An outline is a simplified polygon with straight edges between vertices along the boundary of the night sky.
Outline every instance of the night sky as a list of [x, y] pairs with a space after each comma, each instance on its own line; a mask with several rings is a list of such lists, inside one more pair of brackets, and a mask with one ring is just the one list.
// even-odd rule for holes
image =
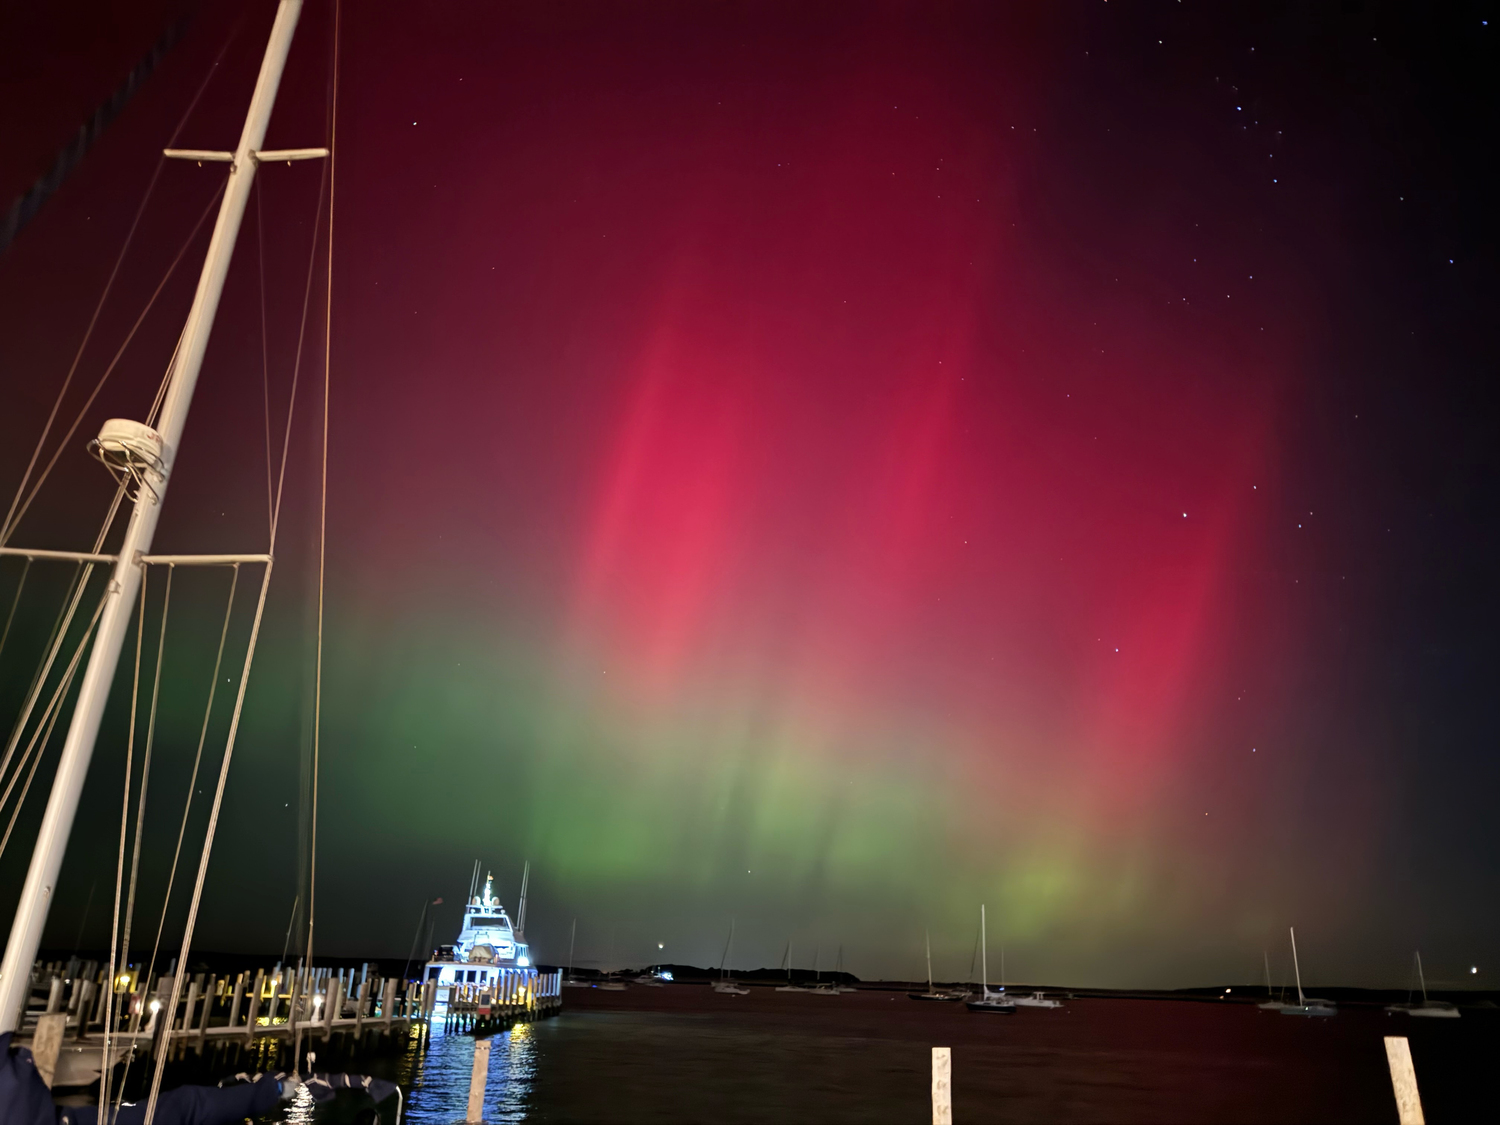
[[[339, 99], [317, 949], [405, 956], [425, 902], [441, 896], [435, 941], [452, 940], [473, 859], [482, 859], [513, 909], [523, 860], [533, 863], [528, 932], [540, 960], [562, 963], [576, 917], [579, 963], [716, 962], [733, 916], [737, 965], [833, 960], [864, 976], [920, 976], [925, 929], [939, 977], [967, 974], [981, 901], [1014, 978], [1121, 986], [1253, 981], [1289, 970], [1285, 927], [1297, 925], [1304, 975], [1316, 982], [1404, 986], [1414, 947], [1435, 983], [1484, 986], [1499, 967], [1496, 534], [1494, 69], [1489, 6], [1133, 4], [345, 5]], [[0, 259], [0, 500], [8, 503], [164, 146], [221, 48], [227, 50], [178, 144], [232, 147], [275, 6], [259, 2], [206, 8], [78, 168]], [[199, 948], [281, 952], [305, 854], [322, 332], [315, 278], [272, 597], [200, 925]], [[264, 550], [267, 399], [277, 444], [287, 409], [322, 166], [262, 169], [157, 540], [160, 550]], [[180, 11], [161, 1], [0, 15], [0, 206], [22, 193]], [[82, 447], [106, 416], [144, 417], [190, 299], [207, 234], [192, 245], [11, 543], [87, 549], [112, 492]], [[142, 907], [153, 929], [199, 728], [229, 577], [178, 577], [147, 835]], [[222, 166], [165, 166], [62, 414], [76, 413], [217, 188]], [[128, 697], [128, 654], [59, 886], [48, 945], [107, 942]], [[307, 7], [267, 143], [278, 148], [326, 143], [332, 8]], [[7, 729], [62, 591], [34, 576], [0, 666]], [[0, 910], [17, 887], [60, 731], [0, 867]], [[216, 773], [238, 654], [211, 721], [207, 772]], [[243, 589], [228, 648], [242, 654], [252, 601]], [[263, 382], [258, 249], [263, 234], [268, 386]], [[0, 562], [0, 612], [8, 609], [21, 565]], [[190, 877], [210, 784], [186, 834]]]

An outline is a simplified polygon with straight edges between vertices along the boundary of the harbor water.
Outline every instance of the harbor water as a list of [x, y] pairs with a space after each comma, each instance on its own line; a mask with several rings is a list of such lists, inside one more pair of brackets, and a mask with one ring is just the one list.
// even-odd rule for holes
[[[1292, 1019], [1245, 1004], [1115, 999], [1071, 999], [1058, 1011], [1025, 1010], [1010, 1016], [966, 1012], [962, 1005], [913, 1003], [904, 994], [870, 990], [828, 997], [755, 988], [745, 997], [716, 994], [700, 984], [610, 992], [569, 989], [561, 1015], [517, 1026], [493, 1040], [484, 1114], [488, 1122], [921, 1122], [930, 1120], [929, 1071], [931, 1046], [952, 1047], [955, 1122], [1395, 1122], [1396, 1114], [1382, 1037], [1409, 1035], [1428, 1123], [1492, 1119], [1499, 1103], [1492, 1063], [1500, 1044], [1500, 1010], [1469, 1009], [1460, 1020], [1418, 1020], [1352, 1004], [1328, 1020]], [[424, 1050], [366, 1060], [366, 1069], [403, 1082], [406, 1120], [416, 1125], [450, 1125], [465, 1119], [474, 1039], [436, 1030]], [[278, 1119], [311, 1120], [304, 1107], [294, 1106]]]

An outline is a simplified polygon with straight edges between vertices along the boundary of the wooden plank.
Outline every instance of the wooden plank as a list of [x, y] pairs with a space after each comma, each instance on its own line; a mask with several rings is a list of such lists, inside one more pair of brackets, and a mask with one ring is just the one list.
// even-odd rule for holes
[[932, 1047], [931, 1052], [932, 1066], [931, 1089], [933, 1125], [953, 1125], [951, 1081], [952, 1073], [951, 1047]]
[[1386, 1036], [1384, 1042], [1397, 1108], [1400, 1125], [1426, 1125], [1422, 1108], [1408, 1039], [1404, 1037]]

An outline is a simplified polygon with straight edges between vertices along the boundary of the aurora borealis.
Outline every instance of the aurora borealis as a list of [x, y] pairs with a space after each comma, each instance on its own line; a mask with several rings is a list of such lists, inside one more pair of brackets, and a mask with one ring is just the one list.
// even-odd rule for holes
[[[1490, 43], [1477, 15], [1415, 28], [1387, 8], [1287, 11], [1102, 3], [1041, 7], [478, 6], [346, 14], [335, 237], [328, 612], [319, 861], [319, 946], [332, 953], [404, 955], [424, 899], [445, 896], [448, 928], [477, 855], [513, 900], [523, 859], [534, 864], [528, 935], [544, 960], [562, 961], [576, 916], [580, 963], [716, 962], [732, 915], [738, 964], [775, 964], [785, 943], [866, 976], [914, 976], [928, 928], [940, 977], [967, 973], [980, 902], [1021, 977], [1078, 984], [1171, 985], [1255, 979], [1294, 923], [1314, 978], [1353, 985], [1399, 982], [1416, 944], [1441, 980], [1500, 960], [1491, 894], [1500, 858], [1480, 812], [1493, 788], [1494, 456], [1477, 380], [1492, 367], [1493, 233], [1461, 98]], [[161, 146], [234, 20], [205, 14], [64, 190], [1, 260], [7, 493], [17, 478]], [[279, 951], [297, 881], [298, 766], [304, 755], [313, 435], [293, 446], [298, 495], [216, 856], [200, 945]], [[260, 549], [266, 525], [254, 232], [246, 226], [162, 529], [173, 550]], [[263, 170], [273, 401], [284, 410], [318, 171]], [[103, 741], [68, 864], [54, 929], [71, 941], [95, 865], [112, 863], [120, 742]], [[322, 144], [328, 12], [310, 3], [269, 139], [277, 145]], [[139, 301], [208, 197], [211, 170], [172, 167], [148, 226], [171, 245], [136, 257], [123, 307]], [[108, 500], [108, 480], [79, 451], [51, 498], [64, 512], [24, 526], [17, 542], [76, 547]], [[178, 285], [94, 419], [143, 412], [191, 291]], [[184, 143], [210, 145], [240, 114], [267, 10], [250, 4], [244, 31]], [[166, 721], [164, 762], [190, 759], [203, 689], [187, 685]], [[150, 11], [92, 80], [101, 90], [162, 25]], [[192, 618], [212, 645], [220, 612], [205, 593]], [[173, 824], [182, 796], [163, 772], [160, 817]], [[23, 685], [30, 671], [7, 650], [0, 674]]]

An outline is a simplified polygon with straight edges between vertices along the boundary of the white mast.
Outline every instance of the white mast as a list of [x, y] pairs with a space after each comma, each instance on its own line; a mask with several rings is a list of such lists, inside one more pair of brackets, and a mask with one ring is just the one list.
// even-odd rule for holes
[[[157, 430], [161, 439], [160, 459], [146, 467], [105, 595], [96, 638], [92, 647], [0, 969], [0, 1033], [16, 1030], [29, 989], [30, 977], [102, 717], [143, 574], [139, 557], [149, 553], [256, 169], [259, 154], [301, 8], [301, 0], [281, 0], [238, 145], [233, 153], [196, 153], [193, 158], [230, 161], [227, 186], [163, 400]], [[327, 155], [325, 150], [296, 150], [295, 157]]]
[[520, 893], [515, 929], [517, 939], [524, 941], [524, 929], [526, 916], [527, 894], [529, 879], [529, 859], [525, 864]]
[[1298, 1000], [1299, 1006], [1306, 1007], [1306, 1000], [1303, 991], [1300, 979], [1300, 968], [1298, 963], [1297, 952], [1295, 942], [1295, 932], [1293, 927], [1289, 927], [1292, 950], [1294, 958], [1294, 969], [1298, 992]]
[[987, 962], [987, 940], [985, 906], [981, 904], [981, 938], [982, 960], [983, 994], [987, 996], [989, 992], [988, 985]]
[[924, 931], [924, 935], [926, 943], [926, 951], [927, 971], [929, 987], [929, 994], [934, 991], [931, 963], [930, 946], [930, 931]]

